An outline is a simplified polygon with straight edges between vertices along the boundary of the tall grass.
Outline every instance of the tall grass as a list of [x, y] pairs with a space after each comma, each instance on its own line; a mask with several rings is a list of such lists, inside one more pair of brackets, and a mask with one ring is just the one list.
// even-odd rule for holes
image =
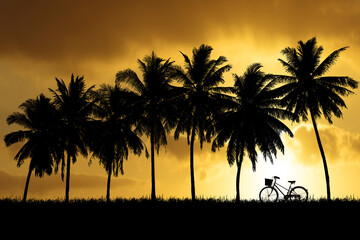
[[320, 198], [316, 199], [310, 196], [307, 202], [300, 202], [283, 201], [283, 200], [273, 203], [262, 203], [257, 200], [242, 200], [238, 203], [235, 203], [235, 200], [226, 197], [212, 198], [201, 197], [194, 201], [189, 198], [177, 198], [173, 197], [167, 198], [158, 198], [155, 200], [146, 197], [138, 198], [119, 198], [113, 199], [107, 203], [105, 198], [77, 198], [71, 199], [67, 205], [63, 199], [47, 199], [43, 200], [35, 199], [28, 199], [26, 203], [22, 202], [20, 198], [4, 198], [0, 199], [0, 206], [1, 208], [13, 206], [13, 207], [20, 206], [64, 206], [68, 205], [77, 206], [117, 206], [119, 207], [123, 205], [150, 205], [154, 206], [167, 205], [167, 206], [186, 205], [203, 206], [210, 205], [214, 206], [219, 205], [239, 206], [246, 205], [284, 205], [315, 205], [320, 204], [324, 205], [341, 204], [351, 204], [360, 205], [360, 199], [354, 196], [348, 196], [344, 198], [334, 198], [331, 202], [327, 203], [327, 198]]

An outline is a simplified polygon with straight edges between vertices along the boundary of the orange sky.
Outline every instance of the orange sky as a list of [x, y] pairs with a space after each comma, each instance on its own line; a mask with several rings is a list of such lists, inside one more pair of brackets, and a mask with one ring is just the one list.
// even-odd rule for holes
[[[183, 60], [179, 50], [191, 56], [191, 50], [204, 42], [215, 48], [211, 57], [226, 56], [234, 68], [225, 75], [226, 85], [232, 85], [233, 81], [231, 73], [242, 74], [247, 66], [255, 62], [261, 62], [266, 73], [285, 74], [277, 59], [282, 57], [280, 51], [287, 46], [295, 47], [298, 40], [305, 41], [315, 36], [324, 48], [323, 58], [340, 47], [351, 46], [342, 55], [327, 75], [347, 75], [359, 81], [360, 43], [360, 2], [355, 0], [333, 1], [329, 0], [309, 1], [272, 0], [250, 1], [203, 1], [197, 0], [173, 1], [169, 0], [137, 1], [31, 0], [0, 0], [0, 136], [20, 128], [16, 126], [7, 127], [5, 119], [26, 99], [35, 97], [42, 92], [50, 97], [49, 88], [56, 88], [55, 76], [68, 81], [71, 74], [84, 75], [87, 85], [106, 83], [113, 84], [115, 73], [128, 67], [137, 71], [137, 61], [154, 50], [159, 57], [170, 58], [182, 66]], [[279, 175], [286, 186], [287, 180], [297, 180], [298, 184], [309, 188], [310, 195], [316, 198], [326, 196], [324, 174], [320, 156], [311, 124], [288, 124], [295, 133], [295, 139], [284, 137], [286, 147], [284, 157], [280, 153], [273, 166], [259, 157], [256, 172], [252, 172], [249, 161], [245, 159], [241, 180], [241, 198], [257, 198], [265, 177]], [[332, 126], [321, 120], [319, 128], [328, 161], [333, 197], [360, 196], [360, 135], [359, 116], [360, 98], [358, 93], [345, 99], [348, 109], [343, 110], [344, 118], [335, 120]], [[184, 138], [176, 141], [169, 135], [167, 148], [160, 151], [160, 155], [155, 157], [156, 167], [157, 195], [165, 197], [190, 197], [189, 149]], [[235, 194], [235, 167], [230, 168], [227, 163], [224, 149], [214, 154], [206, 145], [201, 152], [198, 145], [194, 157], [197, 196], [233, 198]], [[124, 166], [125, 174], [112, 180], [111, 197], [133, 197], [150, 196], [150, 160], [143, 157], [130, 157]], [[70, 197], [104, 197], [106, 189], [106, 171], [95, 161], [89, 168], [87, 159], [80, 158], [72, 167], [70, 189]], [[0, 197], [22, 197], [29, 160], [21, 168], [17, 168], [13, 158], [20, 145], [8, 148], [0, 140]], [[65, 186], [59, 174], [41, 178], [31, 177], [28, 198], [64, 198]]]

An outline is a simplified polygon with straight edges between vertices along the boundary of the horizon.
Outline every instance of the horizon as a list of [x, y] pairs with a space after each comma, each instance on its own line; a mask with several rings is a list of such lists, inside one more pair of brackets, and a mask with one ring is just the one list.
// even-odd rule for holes
[[[3, 138], [9, 132], [19, 130], [19, 126], [8, 126], [5, 119], [13, 112], [19, 111], [18, 106], [26, 100], [36, 98], [41, 92], [51, 98], [48, 88], [56, 89], [55, 77], [63, 79], [68, 84], [71, 74], [83, 76], [87, 87], [95, 84], [97, 89], [103, 83], [114, 85], [116, 72], [130, 68], [140, 76], [137, 61], [153, 51], [164, 60], [170, 58], [177, 65], [184, 66], [184, 60], [179, 50], [190, 57], [193, 49], [204, 43], [213, 47], [211, 58], [226, 56], [233, 69], [224, 74], [226, 87], [234, 84], [232, 74], [242, 75], [248, 66], [257, 62], [263, 65], [262, 72], [274, 74], [286, 74], [278, 59], [285, 57], [279, 52], [286, 47], [296, 47], [299, 40], [306, 41], [313, 37], [317, 37], [318, 44], [324, 47], [321, 60], [337, 49], [348, 46], [325, 76], [349, 76], [359, 81], [360, 39], [360, 1], [303, 1], [300, 6], [297, 1], [273, 0], [249, 1], [166, 1], [135, 1], [130, 3], [123, 1], [50, 1], [0, 1], [0, 32], [3, 36], [0, 40], [0, 134], [2, 138], [0, 142], [0, 198], [21, 198], [24, 189], [29, 159], [18, 169], [13, 159], [21, 144], [6, 147]], [[326, 198], [326, 189], [322, 161], [311, 122], [292, 123], [284, 121], [294, 134], [294, 139], [284, 135], [285, 154], [278, 153], [274, 163], [266, 162], [259, 153], [256, 172], [252, 172], [251, 163], [245, 156], [241, 178], [241, 200], [258, 199], [259, 192], [264, 186], [264, 179], [279, 176], [279, 183], [287, 187], [289, 180], [296, 180], [296, 185], [301, 185], [309, 189], [309, 197]], [[328, 162], [332, 198], [360, 197], [360, 187], [356, 185], [360, 179], [360, 113], [360, 95], [356, 89], [355, 94], [344, 98], [348, 109], [343, 109], [343, 118], [333, 118], [334, 123], [330, 126], [322, 117], [318, 125]], [[160, 148], [159, 155], [155, 155], [157, 197], [190, 198], [189, 148], [184, 134], [175, 142], [173, 132], [167, 136], [168, 146]], [[194, 154], [197, 197], [235, 198], [235, 188], [236, 166], [229, 167], [224, 148], [213, 154], [210, 144], [204, 144], [202, 152], [196, 140]], [[151, 186], [150, 169], [150, 159], [129, 154], [128, 160], [124, 162], [124, 176], [112, 177], [111, 198], [139, 198], [150, 195]], [[89, 158], [78, 157], [77, 162], [71, 166], [70, 199], [81, 198], [105, 198], [107, 173], [95, 158], [88, 167]], [[64, 197], [65, 185], [59, 174], [39, 178], [32, 175], [28, 193], [28, 199], [55, 199]], [[146, 146], [150, 148], [149, 139], [143, 136]]]

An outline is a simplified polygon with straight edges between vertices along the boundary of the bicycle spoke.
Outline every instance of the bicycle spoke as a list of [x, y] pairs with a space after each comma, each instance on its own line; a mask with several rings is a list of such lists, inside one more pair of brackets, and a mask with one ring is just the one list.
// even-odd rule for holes
[[302, 187], [298, 186], [299, 187], [295, 187], [291, 190], [290, 195], [290, 199], [293, 201], [307, 201], [308, 195], [308, 193], [306, 189]]
[[274, 188], [270, 187], [264, 187], [260, 192], [259, 196], [261, 201], [264, 202], [272, 202], [276, 201], [278, 197], [278, 193]]

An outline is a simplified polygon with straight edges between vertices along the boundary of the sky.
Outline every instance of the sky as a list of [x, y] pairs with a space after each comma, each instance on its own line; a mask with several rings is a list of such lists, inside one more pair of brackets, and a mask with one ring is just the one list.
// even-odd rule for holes
[[[259, 0], [248, 1], [180, 0], [135, 0], [131, 1], [59, 0], [0, 0], [0, 136], [22, 129], [18, 126], [7, 126], [6, 117], [17, 110], [21, 103], [42, 93], [51, 98], [48, 88], [56, 88], [55, 76], [68, 82], [72, 73], [84, 77], [87, 85], [114, 84], [116, 72], [129, 68], [139, 73], [137, 61], [153, 51], [160, 57], [173, 60], [177, 65], [183, 65], [183, 58], [179, 51], [191, 56], [193, 48], [204, 43], [213, 46], [212, 59], [225, 55], [232, 66], [231, 72], [225, 73], [225, 86], [233, 85], [233, 72], [241, 76], [249, 65], [258, 62], [262, 64], [264, 73], [286, 74], [277, 58], [283, 58], [280, 51], [288, 46], [295, 48], [299, 40], [305, 41], [317, 36], [318, 43], [324, 47], [322, 60], [333, 51], [345, 46], [350, 47], [340, 55], [336, 64], [327, 72], [328, 76], [349, 76], [359, 81], [360, 43], [360, 2], [355, 0]], [[285, 155], [279, 154], [273, 165], [259, 156], [256, 173], [252, 171], [250, 161], [245, 157], [241, 175], [241, 198], [246, 199], [257, 199], [259, 192], [264, 185], [264, 179], [277, 175], [284, 186], [288, 186], [287, 180], [296, 180], [296, 184], [307, 187], [311, 198], [326, 198], [326, 188], [322, 161], [311, 124], [286, 122], [295, 134], [294, 139], [284, 135]], [[328, 162], [332, 197], [360, 197], [360, 135], [359, 90], [355, 90], [355, 94], [345, 98], [348, 109], [343, 109], [343, 118], [335, 119], [332, 125], [323, 120], [319, 120], [319, 130]], [[171, 133], [168, 137], [168, 144], [156, 157], [156, 192], [159, 197], [190, 198], [189, 148], [184, 135], [176, 142]], [[235, 197], [236, 167], [227, 164], [225, 148], [213, 154], [208, 144], [201, 150], [196, 141], [195, 156], [195, 170], [196, 192], [198, 197], [231, 199]], [[151, 189], [150, 172], [150, 159], [130, 155], [124, 166], [125, 174], [112, 178], [111, 197], [149, 197]], [[100, 198], [106, 195], [106, 172], [94, 158], [89, 167], [89, 160], [81, 157], [71, 168], [70, 198]], [[22, 143], [7, 148], [1, 139], [0, 144], [0, 197], [20, 198], [23, 194], [29, 159], [19, 169], [13, 159]], [[61, 181], [60, 174], [42, 177], [31, 176], [28, 198], [45, 199], [64, 199], [65, 183]]]

